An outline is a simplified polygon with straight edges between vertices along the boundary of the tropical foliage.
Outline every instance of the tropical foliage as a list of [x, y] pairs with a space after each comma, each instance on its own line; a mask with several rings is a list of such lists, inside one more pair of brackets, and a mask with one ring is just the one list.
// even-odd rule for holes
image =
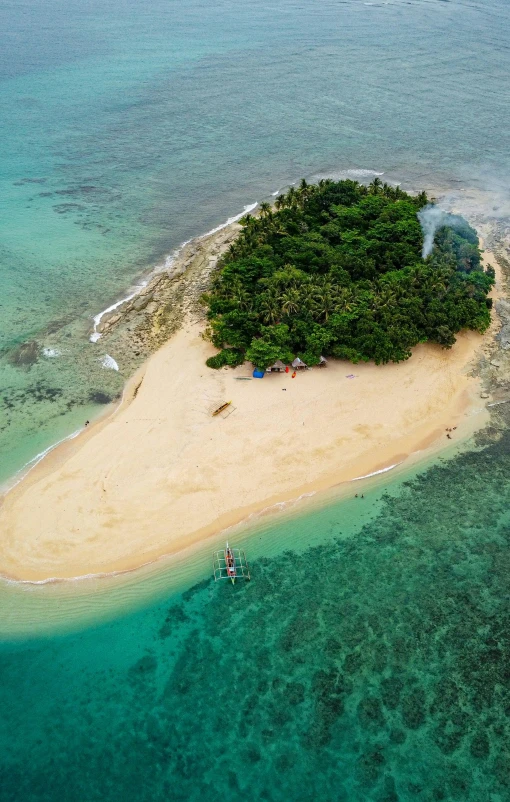
[[279, 359], [288, 361], [297, 354], [309, 365], [316, 364], [322, 354], [355, 361], [373, 360], [377, 363], [406, 360], [417, 342], [431, 341], [448, 348], [455, 343], [455, 334], [465, 328], [483, 332], [490, 323], [490, 300], [487, 295], [495, 279], [492, 269], [482, 270], [477, 234], [467, 225], [438, 229], [432, 253], [425, 261], [421, 256], [423, 234], [416, 213], [429, 202], [424, 192], [416, 197], [382, 183], [377, 177], [369, 187], [353, 182], [324, 180], [313, 186], [304, 181], [276, 199], [273, 209], [267, 202], [260, 205], [260, 215], [242, 218], [243, 231], [227, 252], [215, 274], [210, 292], [203, 299], [208, 308], [209, 336], [221, 352], [207, 362], [212, 367], [238, 364], [246, 358], [262, 369]]

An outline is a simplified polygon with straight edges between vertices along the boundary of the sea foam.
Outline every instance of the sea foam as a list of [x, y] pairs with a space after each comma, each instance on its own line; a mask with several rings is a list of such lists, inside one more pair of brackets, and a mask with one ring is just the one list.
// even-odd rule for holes
[[368, 474], [353, 478], [349, 481], [358, 481], [372, 477], [386, 472], [390, 471], [402, 463], [403, 462], [398, 462], [382, 469], [373, 472]]
[[90, 342], [94, 343], [98, 341], [102, 335], [97, 329], [103, 317], [121, 306], [121, 305], [135, 297], [139, 292], [147, 286], [149, 280], [144, 280], [139, 284], [125, 297], [111, 305], [98, 314], [93, 318], [94, 324], [92, 333], [89, 338]]
[[15, 475], [14, 479], [7, 482], [7, 483], [0, 487], [0, 493], [5, 494], [18, 485], [30, 471], [50, 453], [61, 444], [67, 441], [75, 439], [84, 429], [80, 428], [69, 435], [59, 440], [36, 455], [30, 460], [22, 466], [22, 467]]
[[247, 214], [254, 210], [258, 206], [258, 202], [254, 202], [254, 203], [246, 205], [241, 213], [227, 219], [227, 221], [205, 233], [196, 239], [201, 240], [222, 230], [232, 224], [238, 221]]
[[55, 358], [61, 355], [61, 351], [57, 349], [49, 348], [43, 348], [42, 352], [44, 357], [47, 358]]
[[349, 169], [345, 171], [345, 174], [353, 176], [363, 177], [376, 176], [380, 176], [384, 175], [384, 172], [379, 172], [374, 170], [361, 168], [359, 169]]
[[118, 364], [114, 358], [107, 354], [103, 355], [105, 356], [99, 358], [103, 368], [110, 369], [115, 371], [119, 371], [119, 367]]
[[[227, 219], [224, 223], [197, 237], [185, 241], [180, 246], [167, 256], [164, 262], [154, 268], [152, 275], [156, 275], [166, 270], [170, 270], [175, 260], [184, 247], [191, 243], [194, 239], [201, 240], [218, 232], [241, 219], [245, 215], [252, 211], [258, 206], [258, 202], [246, 205], [241, 213]], [[130, 291], [128, 295], [106, 308], [96, 315], [93, 319], [93, 331], [89, 338], [90, 342], [95, 343], [101, 338], [102, 334], [97, 330], [103, 317], [107, 314], [115, 310], [138, 295], [149, 283], [150, 277], [139, 283]]]

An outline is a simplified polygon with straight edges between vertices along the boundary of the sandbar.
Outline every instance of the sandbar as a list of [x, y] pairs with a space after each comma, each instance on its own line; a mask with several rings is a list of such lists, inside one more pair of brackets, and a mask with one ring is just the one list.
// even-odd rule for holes
[[[190, 319], [161, 347], [129, 381], [122, 401], [112, 415], [56, 449], [4, 497], [0, 512], [0, 573], [9, 578], [32, 581], [67, 578], [130, 570], [166, 555], [172, 555], [271, 505], [342, 483], [405, 460], [408, 455], [447, 442], [445, 428], [456, 426], [455, 437], [486, 423], [485, 402], [481, 401], [479, 381], [469, 374], [487, 337], [464, 331], [449, 352], [429, 343], [417, 346], [408, 362], [379, 366], [330, 360], [326, 368], [302, 371], [293, 379], [291, 373], [266, 375], [263, 379], [252, 379], [250, 365], [216, 371], [206, 368], [205, 359], [216, 351], [202, 336], [203, 324]], [[231, 401], [228, 415], [213, 417], [211, 413], [225, 401]]]

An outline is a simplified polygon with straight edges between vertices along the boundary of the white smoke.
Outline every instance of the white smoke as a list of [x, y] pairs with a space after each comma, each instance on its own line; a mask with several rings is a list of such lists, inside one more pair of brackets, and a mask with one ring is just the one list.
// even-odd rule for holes
[[417, 216], [421, 226], [424, 237], [422, 252], [423, 259], [426, 259], [432, 251], [434, 244], [435, 235], [438, 229], [447, 226], [451, 228], [466, 228], [466, 221], [461, 217], [447, 212], [433, 204], [429, 204], [418, 212]]

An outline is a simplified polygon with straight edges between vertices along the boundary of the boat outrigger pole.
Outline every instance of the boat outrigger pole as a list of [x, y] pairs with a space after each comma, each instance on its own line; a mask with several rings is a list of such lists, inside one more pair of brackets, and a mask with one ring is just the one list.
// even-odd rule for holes
[[213, 553], [213, 570], [215, 581], [222, 579], [230, 579], [233, 585], [237, 579], [250, 580], [250, 574], [244, 551], [236, 548], [231, 548], [227, 540], [225, 548]]

